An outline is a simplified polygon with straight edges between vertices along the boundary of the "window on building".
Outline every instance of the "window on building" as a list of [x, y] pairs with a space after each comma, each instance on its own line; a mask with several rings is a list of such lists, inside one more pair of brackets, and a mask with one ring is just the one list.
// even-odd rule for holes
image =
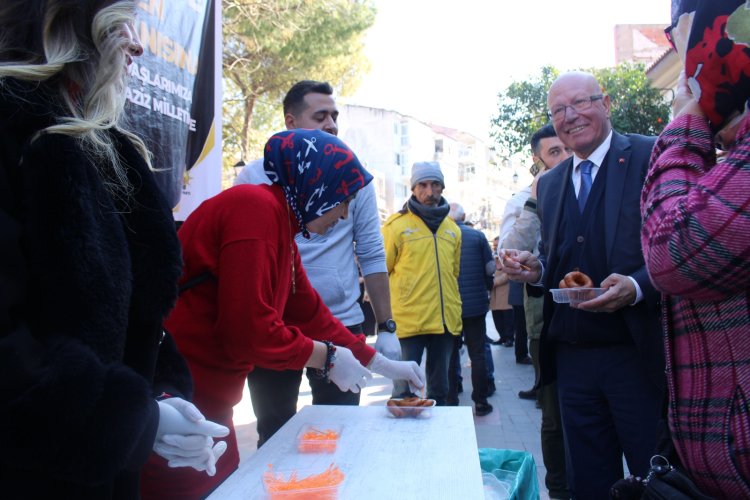
[[400, 183], [396, 183], [395, 187], [395, 191], [396, 197], [399, 200], [405, 200], [407, 196], [408, 191], [407, 190], [407, 186], [404, 184]]
[[385, 194], [386, 196], [385, 189], [386, 191], [385, 183], [385, 179], [380, 177], [376, 177], [375, 180], [376, 195], [380, 198], [386, 199], [385, 198]]
[[470, 181], [476, 174], [476, 168], [474, 164], [460, 164], [458, 170], [459, 178], [459, 182]]
[[385, 208], [379, 207], [378, 206], [378, 211], [381, 224], [382, 223], [386, 221], [389, 215]]
[[409, 135], [408, 122], [404, 121], [402, 122], [401, 123], [401, 146], [404, 147], [408, 147], [409, 145]]
[[396, 163], [400, 168], [400, 175], [408, 175], [410, 165], [409, 164], [409, 160], [408, 155], [405, 151], [400, 153], [396, 153]]

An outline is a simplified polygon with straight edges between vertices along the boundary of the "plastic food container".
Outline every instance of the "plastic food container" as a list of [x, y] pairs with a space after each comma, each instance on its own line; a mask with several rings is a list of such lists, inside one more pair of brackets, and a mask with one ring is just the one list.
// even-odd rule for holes
[[[430, 418], [432, 407], [436, 406], [436, 401], [433, 399], [409, 398], [392, 398], [386, 403], [386, 408], [390, 416], [397, 418]], [[403, 406], [399, 406], [399, 404], [409, 400], [413, 400], [422, 404], [421, 406], [413, 405]]]
[[305, 424], [300, 430], [297, 436], [298, 451], [302, 453], [334, 453], [337, 448], [338, 440], [344, 427], [340, 425], [316, 424]]
[[602, 295], [607, 289], [603, 288], [588, 288], [582, 287], [580, 288], [551, 289], [550, 292], [552, 293], [554, 302], [559, 303], [563, 303], [578, 304], [593, 299]]
[[339, 484], [334, 486], [307, 488], [302, 488], [293, 490], [272, 492], [266, 489], [268, 500], [309, 500], [313, 499], [318, 500], [334, 500], [338, 499]]
[[333, 463], [327, 470], [317, 469], [282, 470], [276, 471], [271, 469], [263, 475], [263, 483], [268, 500], [334, 500], [339, 498], [339, 490], [344, 481], [344, 474]]

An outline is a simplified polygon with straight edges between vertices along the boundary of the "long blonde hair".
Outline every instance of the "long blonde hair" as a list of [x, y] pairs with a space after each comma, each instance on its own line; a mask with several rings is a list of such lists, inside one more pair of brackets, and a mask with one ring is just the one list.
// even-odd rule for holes
[[[78, 138], [86, 154], [93, 160], [105, 184], [112, 195], [127, 200], [132, 188], [110, 132], [114, 128], [127, 137], [151, 168], [150, 154], [142, 140], [122, 127], [127, 72], [125, 49], [129, 43], [123, 32], [123, 25], [134, 22], [136, 5], [133, 0], [98, 2], [109, 4], [91, 9], [93, 16], [89, 32], [75, 16], [85, 15], [85, 6], [78, 9], [70, 6], [72, 2], [63, 0], [47, 0], [41, 22], [41, 48], [44, 54], [29, 54], [30, 50], [7, 46], [11, 37], [0, 37], [0, 84], [5, 76], [35, 82], [48, 82], [54, 85], [53, 90], [66, 114], [56, 117], [58, 122], [39, 132], [63, 134]], [[24, 60], [6, 59], [10, 53], [27, 55]]]

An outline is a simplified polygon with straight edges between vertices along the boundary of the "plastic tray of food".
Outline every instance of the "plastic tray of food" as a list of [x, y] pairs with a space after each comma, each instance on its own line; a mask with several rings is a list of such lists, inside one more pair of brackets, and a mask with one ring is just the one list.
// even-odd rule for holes
[[552, 293], [554, 302], [559, 303], [563, 303], [578, 304], [601, 296], [607, 289], [603, 288], [593, 288], [579, 287], [577, 288], [573, 288], [551, 289], [550, 292]]
[[296, 470], [288, 470], [282, 469], [276, 472], [270, 464], [268, 469], [263, 476], [263, 483], [268, 500], [292, 500], [329, 499], [333, 500], [338, 498], [339, 490], [345, 479], [344, 473], [335, 465], [331, 464], [326, 470], [307, 468]]
[[426, 399], [415, 397], [409, 397], [407, 398], [393, 398], [387, 401], [386, 408], [389, 414], [396, 418], [429, 418], [431, 415], [431, 410], [436, 404], [435, 399]]
[[343, 430], [343, 426], [339, 425], [319, 424], [304, 424], [297, 435], [297, 441], [298, 451], [302, 453], [334, 453], [337, 448], [337, 444]]

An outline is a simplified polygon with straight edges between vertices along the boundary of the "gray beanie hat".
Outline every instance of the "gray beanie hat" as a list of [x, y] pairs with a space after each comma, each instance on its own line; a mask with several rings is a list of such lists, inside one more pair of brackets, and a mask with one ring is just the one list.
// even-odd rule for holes
[[423, 181], [438, 181], [445, 189], [444, 178], [439, 163], [434, 161], [430, 162], [418, 162], [413, 164], [411, 178], [411, 188], [413, 189], [416, 184]]

